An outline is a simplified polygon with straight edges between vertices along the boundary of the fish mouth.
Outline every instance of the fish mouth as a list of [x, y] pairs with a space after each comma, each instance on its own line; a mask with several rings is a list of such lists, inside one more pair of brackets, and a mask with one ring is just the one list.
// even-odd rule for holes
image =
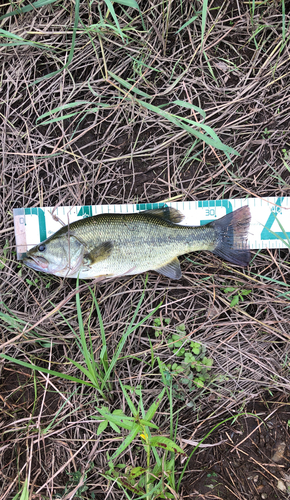
[[47, 270], [49, 264], [47, 260], [43, 257], [36, 257], [27, 255], [23, 260], [23, 263], [30, 268], [31, 268], [38, 271], [43, 271]]

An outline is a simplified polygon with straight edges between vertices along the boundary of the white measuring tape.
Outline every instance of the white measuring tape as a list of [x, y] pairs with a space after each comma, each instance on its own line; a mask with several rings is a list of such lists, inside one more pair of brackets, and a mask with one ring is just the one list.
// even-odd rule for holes
[[[267, 198], [255, 198], [207, 201], [173, 202], [167, 202], [166, 206], [173, 207], [183, 213], [185, 217], [181, 224], [197, 226], [202, 225], [217, 219], [245, 205], [249, 206], [251, 210], [251, 222], [248, 239], [250, 249], [281, 248], [289, 248], [290, 238], [290, 197], [269, 197]], [[14, 209], [14, 220], [17, 254], [17, 259], [21, 259], [24, 253], [32, 247], [50, 236], [64, 225], [89, 216], [105, 213], [131, 213], [164, 207], [165, 203], [143, 203], [141, 204], [74, 206], [64, 206], [56, 208], [26, 208]]]

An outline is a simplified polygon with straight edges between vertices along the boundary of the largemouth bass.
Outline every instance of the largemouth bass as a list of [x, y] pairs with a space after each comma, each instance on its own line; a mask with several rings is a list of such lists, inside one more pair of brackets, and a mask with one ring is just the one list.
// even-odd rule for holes
[[74, 222], [62, 228], [47, 239], [28, 251], [23, 261], [29, 268], [59, 276], [84, 279], [100, 277], [105, 278], [139, 274], [151, 270], [156, 271], [172, 279], [179, 279], [181, 275], [180, 264], [177, 257], [190, 252], [204, 250], [210, 251], [234, 264], [241, 266], [247, 266], [251, 257], [247, 244], [247, 237], [250, 220], [250, 208], [245, 206], [213, 222], [198, 227], [188, 226], [177, 224], [183, 220], [182, 214], [177, 210], [167, 207], [159, 209], [140, 212], [136, 214], [106, 214], [98, 215]]

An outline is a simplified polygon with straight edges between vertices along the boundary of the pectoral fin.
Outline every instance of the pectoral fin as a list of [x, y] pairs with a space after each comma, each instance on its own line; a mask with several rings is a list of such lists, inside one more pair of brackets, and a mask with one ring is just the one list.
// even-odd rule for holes
[[180, 279], [182, 275], [179, 260], [175, 257], [172, 261], [159, 268], [155, 270], [165, 276], [172, 279]]
[[113, 247], [113, 243], [109, 241], [100, 244], [93, 248], [89, 252], [84, 255], [84, 258], [89, 265], [92, 265], [100, 261], [107, 259], [110, 255], [112, 251]]

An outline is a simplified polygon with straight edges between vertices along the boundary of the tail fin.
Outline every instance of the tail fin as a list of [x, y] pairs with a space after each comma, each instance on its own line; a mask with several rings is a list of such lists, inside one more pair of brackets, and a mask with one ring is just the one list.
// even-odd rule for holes
[[244, 206], [210, 224], [215, 228], [218, 241], [217, 247], [213, 250], [214, 254], [234, 264], [241, 266], [248, 266], [250, 259], [250, 253], [247, 242], [247, 238], [251, 217], [249, 206]]

